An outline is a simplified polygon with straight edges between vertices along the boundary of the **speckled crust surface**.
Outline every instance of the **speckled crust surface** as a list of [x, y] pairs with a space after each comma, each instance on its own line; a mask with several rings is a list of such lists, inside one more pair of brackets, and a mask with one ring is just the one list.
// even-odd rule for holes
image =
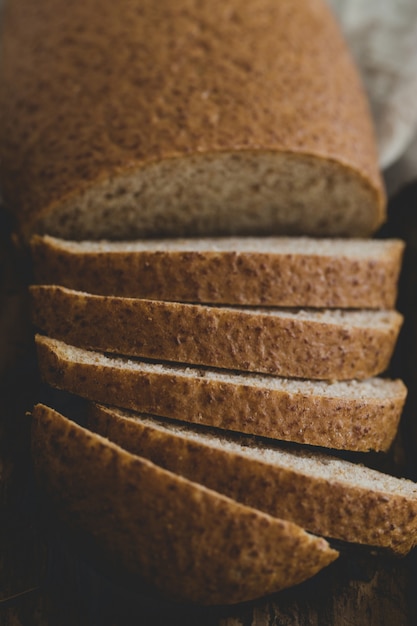
[[37, 405], [33, 412], [32, 456], [38, 482], [69, 523], [90, 533], [93, 541], [129, 571], [138, 574], [168, 595], [178, 599], [205, 604], [232, 604], [268, 594], [298, 583], [313, 575], [337, 557], [337, 552], [331, 549], [325, 540], [311, 536], [292, 523], [271, 517], [169, 472], [142, 458], [131, 455], [108, 441], [80, 427], [43, 405]]
[[361, 398], [344, 397], [336, 391], [333, 397], [321, 393], [293, 392], [268, 388], [264, 386], [246, 384], [243, 377], [240, 385], [228, 380], [226, 371], [224, 380], [211, 380], [201, 371], [199, 376], [184, 377], [168, 368], [165, 373], [142, 371], [139, 362], [137, 367], [127, 366], [123, 359], [107, 359], [101, 355], [68, 353], [65, 344], [38, 335], [37, 346], [40, 372], [45, 382], [54, 387], [73, 393], [94, 401], [194, 423], [272, 438], [352, 451], [387, 450], [395, 437], [406, 395], [406, 387], [399, 381], [385, 394], [374, 397], [367, 394], [366, 388]]
[[[32, 286], [31, 291], [31, 305], [34, 325], [48, 335], [79, 347], [113, 353], [177, 362], [303, 378], [343, 380], [368, 378], [385, 371], [391, 358], [402, 322], [402, 316], [395, 311], [375, 312], [366, 325], [359, 326], [348, 320], [356, 313], [343, 312], [341, 316], [329, 319], [318, 311], [314, 319], [303, 318], [302, 312], [282, 317], [263, 310], [238, 309], [93, 295], [54, 286]], [[382, 314], [384, 323], [377, 317]]]
[[[226, 210], [239, 216], [239, 207], [248, 195], [249, 223], [240, 225], [240, 230], [262, 229], [266, 232], [279, 229], [271, 202], [260, 199], [275, 168], [295, 173], [279, 191], [291, 197], [291, 186], [301, 185], [300, 194], [287, 211], [287, 230], [293, 233], [308, 229], [364, 235], [376, 229], [384, 217], [384, 194], [378, 168], [369, 112], [358, 76], [334, 18], [322, 0], [283, 1], [263, 0], [232, 0], [203, 3], [192, 0], [140, 0], [124, 0], [121, 6], [112, 0], [8, 0], [4, 11], [0, 75], [0, 181], [8, 205], [17, 215], [24, 232], [60, 230], [77, 238], [104, 234], [119, 238], [124, 228], [132, 235], [150, 235], [150, 229], [164, 233], [214, 229], [239, 228], [228, 222], [222, 190], [210, 189], [209, 203], [218, 198], [219, 207], [213, 206], [214, 223], [206, 216], [199, 226], [199, 206], [204, 204], [206, 180], [195, 194], [193, 184], [203, 170], [225, 168], [231, 185]], [[304, 219], [292, 225], [290, 215], [300, 201], [305, 203]], [[182, 195], [180, 220], [168, 206]], [[313, 226], [307, 215], [313, 204], [321, 214]], [[152, 226], [140, 226], [141, 214], [150, 209]], [[145, 175], [133, 190], [131, 176], [144, 171]], [[250, 189], [240, 185], [250, 172], [255, 172]], [[160, 194], [178, 177], [182, 184]], [[344, 222], [344, 205], [355, 215]], [[256, 168], [263, 169], [262, 179], [256, 183]], [[48, 218], [58, 209], [62, 211], [57, 221]], [[84, 211], [94, 216], [86, 225]]]
[[[267, 250], [262, 252], [262, 240], [255, 240], [254, 251], [240, 250], [241, 239], [235, 239], [235, 251], [216, 249], [216, 240], [207, 240], [206, 249], [198, 243], [195, 249], [191, 240], [186, 250], [162, 250], [161, 241], [156, 242], [155, 249], [135, 250], [121, 244], [116, 248], [103, 242], [100, 249], [74, 246], [70, 248], [67, 242], [48, 237], [35, 236], [31, 242], [31, 247], [35, 278], [38, 283], [61, 285], [73, 289], [96, 294], [172, 301], [296, 307], [363, 308], [394, 308], [397, 295], [397, 285], [404, 245], [401, 241], [371, 242], [380, 244], [380, 249], [364, 258], [337, 249], [339, 240], [334, 240], [334, 253], [324, 249], [322, 255], [309, 253], [307, 240], [300, 237], [298, 252], [288, 252], [280, 246], [282, 239], [265, 238]], [[273, 242], [276, 247], [276, 252], [269, 251]]]
[[[293, 521], [314, 534], [352, 542], [387, 548], [400, 555], [406, 554], [417, 542], [417, 486], [409, 481], [398, 480], [398, 494], [387, 490], [384, 485], [385, 475], [380, 473], [377, 483], [372, 489], [361, 481], [362, 477], [355, 470], [355, 465], [320, 454], [302, 451], [293, 452], [308, 460], [312, 459], [317, 465], [334, 463], [343, 465], [344, 478], [350, 480], [349, 484], [340, 480], [338, 474], [329, 479], [308, 474], [309, 462], [301, 471], [290, 465], [278, 466], [268, 462], [267, 456], [263, 461], [251, 456], [251, 446], [257, 446], [256, 441], [243, 442], [248, 453], [235, 452], [222, 444], [222, 434], [215, 433], [216, 442], [213, 444], [187, 437], [187, 430], [171, 431], [161, 428], [158, 422], [151, 424], [140, 420], [140, 415], [127, 413], [102, 406], [92, 405], [88, 424], [90, 428], [134, 454], [138, 454], [167, 469], [269, 514]], [[408, 494], [399, 493], [403, 483], [408, 485]], [[228, 438], [234, 440], [229, 433]]]

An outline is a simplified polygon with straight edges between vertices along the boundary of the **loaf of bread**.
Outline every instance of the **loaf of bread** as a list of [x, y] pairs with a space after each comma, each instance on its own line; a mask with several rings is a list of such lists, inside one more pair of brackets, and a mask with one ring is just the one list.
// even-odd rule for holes
[[288, 238], [266, 237], [262, 238], [246, 237], [140, 240], [130, 242], [90, 241], [79, 242], [62, 240], [48, 236], [35, 236], [30, 240], [35, 279], [37, 283], [61, 285], [72, 289], [96, 294], [172, 301], [227, 304], [296, 307], [389, 309], [395, 307], [398, 280], [405, 243], [398, 240]]
[[[323, 236], [367, 238], [385, 220], [385, 198], [368, 107], [358, 74], [336, 23], [324, 0], [232, 0], [211, 2], [128, 0], [121, 6], [113, 0], [8, 0], [4, 9], [0, 47], [0, 184], [6, 205], [17, 219], [19, 233], [31, 247], [39, 284], [30, 290], [33, 322], [45, 335], [37, 338], [40, 371], [45, 383], [91, 400], [220, 428], [225, 434], [221, 444], [169, 430], [96, 408], [94, 425], [131, 452], [39, 404], [33, 411], [32, 453], [36, 479], [57, 511], [117, 564], [176, 599], [206, 604], [243, 602], [298, 583], [328, 564], [338, 556], [325, 540], [308, 534], [296, 522], [319, 533], [405, 553], [416, 543], [416, 487], [329, 459], [251, 446], [250, 453], [225, 433], [233, 431], [342, 450], [387, 451], [395, 436], [407, 390], [400, 381], [372, 378], [388, 368], [403, 317], [393, 309], [403, 245], [399, 242], [323, 240]], [[282, 517], [272, 505], [272, 481], [292, 482]], [[142, 427], [157, 441], [157, 464], [150, 448], [137, 449], [136, 431]], [[186, 463], [200, 450], [198, 477]], [[269, 239], [273, 236], [305, 236], [301, 239]], [[248, 490], [249, 473], [259, 484]], [[194, 240], [166, 240], [180, 235]]]
[[0, 84], [0, 182], [6, 205], [15, 212], [23, 233], [40, 232], [73, 239], [225, 234], [292, 234], [364, 236], [376, 230], [385, 217], [385, 196], [379, 170], [369, 109], [358, 74], [339, 28], [324, 0], [234, 0], [191, 3], [187, 0], [127, 0], [122, 8], [113, 0], [7, 0], [2, 17]]
[[232, 434], [179, 423], [94, 404], [90, 409], [89, 428], [114, 442], [130, 452], [149, 459], [156, 464], [271, 515], [295, 522], [312, 533], [340, 540], [387, 548], [393, 552], [402, 555], [410, 551], [417, 543], [417, 484], [409, 480], [397, 478], [361, 465], [298, 447], [285, 448], [248, 437], [237, 437]]
[[362, 379], [380, 374], [388, 367], [402, 322], [402, 317], [397, 311], [293, 310], [220, 307], [93, 295], [56, 286], [31, 286], [32, 315], [35, 326], [50, 336], [83, 348], [161, 360], [311, 379]]
[[308, 534], [294, 523], [276, 518], [247, 506], [162, 468], [138, 456], [133, 455], [105, 439], [82, 428], [46, 406], [37, 404], [33, 411], [32, 452], [36, 479], [58, 512], [80, 531], [88, 533], [95, 547], [99, 548], [118, 566], [150, 583], [172, 598], [205, 604], [231, 604], [248, 600], [274, 592], [305, 580], [333, 561], [338, 555], [325, 540]]
[[200, 424], [272, 438], [332, 448], [358, 451], [387, 450], [394, 439], [406, 395], [406, 389], [402, 382], [379, 379], [333, 383], [285, 379], [275, 377], [216, 371], [203, 368], [189, 368], [110, 357], [99, 353], [83, 350], [43, 336], [36, 339], [40, 372], [45, 382], [52, 386], [94, 401]]

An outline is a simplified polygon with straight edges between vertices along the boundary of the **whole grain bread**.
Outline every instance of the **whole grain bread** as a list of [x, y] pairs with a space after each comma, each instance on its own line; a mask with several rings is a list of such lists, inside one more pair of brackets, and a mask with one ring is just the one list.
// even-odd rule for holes
[[129, 453], [105, 439], [82, 428], [46, 406], [37, 404], [33, 411], [32, 454], [37, 481], [57, 509], [71, 524], [91, 535], [91, 541], [130, 573], [137, 574], [172, 598], [205, 604], [232, 604], [265, 595], [296, 584], [313, 575], [336, 558], [338, 553], [330, 547], [324, 539], [313, 537], [294, 524], [265, 514], [161, 468], [147, 460]]
[[220, 307], [93, 295], [56, 286], [32, 286], [31, 291], [31, 305], [33, 322], [36, 327], [50, 336], [83, 348], [153, 359], [272, 374], [283, 376], [317, 379], [361, 379], [380, 374], [388, 367], [402, 322], [402, 317], [397, 311], [292, 310]]
[[407, 389], [402, 382], [379, 379], [333, 383], [295, 380], [266, 376], [210, 370], [206, 368], [189, 368], [110, 357], [100, 353], [83, 350], [43, 336], [36, 336], [40, 372], [45, 382], [52, 386], [94, 401], [181, 420], [272, 438], [333, 448], [358, 451], [387, 450], [395, 437]]
[[260, 238], [246, 237], [187, 239], [140, 240], [130, 242], [92, 241], [68, 241], [46, 236], [34, 236], [30, 242], [36, 283], [58, 285], [95, 294], [171, 301], [294, 307], [346, 308], [394, 308], [397, 295], [397, 285], [405, 243], [398, 240], [285, 238], [269, 237]]
[[43, 232], [69, 238], [130, 238], [190, 234], [262, 234], [367, 235], [377, 229], [385, 215], [385, 196], [379, 170], [368, 104], [356, 69], [337, 24], [324, 0], [234, 0], [191, 3], [187, 0], [127, 0], [121, 9], [115, 0], [7, 0], [2, 17], [0, 83], [0, 182], [7, 206], [16, 213], [23, 233]]
[[417, 543], [417, 484], [409, 480], [394, 477], [352, 462], [296, 447], [286, 448], [250, 438], [179, 423], [99, 405], [92, 405], [87, 426], [130, 452], [147, 458], [156, 464], [253, 507], [294, 522], [312, 533], [340, 540], [386, 548], [400, 555], [407, 554]]

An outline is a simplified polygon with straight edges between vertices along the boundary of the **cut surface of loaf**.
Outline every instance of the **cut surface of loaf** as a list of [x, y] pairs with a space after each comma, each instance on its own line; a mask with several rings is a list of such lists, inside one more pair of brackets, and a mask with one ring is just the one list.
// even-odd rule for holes
[[352, 542], [387, 548], [398, 554], [404, 554], [411, 550], [417, 542], [417, 485], [412, 481], [391, 476], [355, 463], [299, 448], [287, 449], [250, 438], [237, 437], [231, 433], [224, 433], [103, 406], [92, 405], [87, 426], [130, 452], [144, 457], [161, 466], [272, 515], [293, 521], [314, 534]]
[[43, 336], [36, 336], [40, 372], [45, 382], [52, 386], [78, 395], [91, 400], [120, 407], [239, 432], [332, 448], [360, 451], [388, 449], [395, 436], [406, 395], [406, 388], [402, 382], [382, 379], [333, 383], [295, 380], [266, 376], [210, 370], [206, 368], [189, 368], [110, 357], [100, 353], [83, 350]]
[[107, 440], [82, 428], [46, 406], [38, 405], [33, 409], [32, 454], [37, 481], [52, 503], [68, 523], [89, 534], [93, 543], [127, 571], [140, 576], [166, 594], [176, 599], [205, 604], [233, 604], [269, 594], [298, 583], [313, 575], [337, 557], [337, 552], [329, 547], [326, 541], [308, 534], [295, 524], [270, 516], [170, 472], [138, 456], [134, 456]]
[[404, 246], [400, 240], [316, 239], [304, 237], [280, 238], [231, 237], [125, 241], [121, 242], [103, 241], [69, 241], [46, 236], [34, 236], [30, 242], [36, 282], [57, 285], [96, 294], [172, 301], [296, 307], [347, 308], [393, 308], [397, 297], [397, 286]]
[[402, 317], [397, 311], [293, 310], [220, 307], [93, 295], [56, 286], [32, 286], [31, 291], [31, 304], [33, 324], [48, 335], [83, 348], [166, 361], [273, 374], [283, 376], [317, 379], [361, 379], [380, 374], [388, 367], [402, 322]]
[[385, 217], [385, 196], [379, 170], [369, 109], [358, 74], [336, 22], [324, 0], [255, 0], [234, 0], [191, 3], [187, 0], [127, 0], [121, 12], [115, 0], [87, 0], [71, 3], [64, 0], [8, 0], [2, 18], [0, 85], [0, 182], [7, 206], [16, 213], [23, 233], [43, 232], [69, 238], [128, 238], [190, 234], [237, 234], [270, 233], [365, 236], [377, 229]]

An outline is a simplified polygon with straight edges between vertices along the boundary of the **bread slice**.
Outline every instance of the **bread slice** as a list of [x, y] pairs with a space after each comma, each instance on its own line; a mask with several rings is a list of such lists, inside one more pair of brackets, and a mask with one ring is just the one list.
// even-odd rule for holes
[[402, 316], [395, 311], [292, 310], [218, 307], [93, 295], [56, 286], [32, 286], [31, 291], [32, 316], [34, 325], [50, 336], [84, 348], [161, 360], [311, 379], [362, 379], [381, 373], [388, 367], [402, 322]]
[[385, 548], [401, 555], [410, 551], [417, 543], [417, 484], [411, 481], [394, 477], [348, 461], [294, 447], [286, 449], [251, 438], [236, 437], [231, 433], [223, 433], [108, 407], [93, 405], [87, 426], [130, 452], [147, 458], [158, 465], [269, 514], [293, 521], [312, 533], [340, 540]]
[[57, 285], [96, 294], [170, 301], [271, 306], [337, 308], [372, 308], [389, 309], [394, 307], [397, 295], [397, 285], [405, 243], [399, 240], [281, 238], [230, 237], [226, 238], [143, 240], [129, 242], [93, 241], [68, 241], [47, 236], [34, 236], [30, 242], [36, 282]]
[[294, 380], [265, 376], [174, 366], [109, 357], [102, 354], [83, 350], [43, 336], [37, 336], [36, 340], [41, 374], [45, 382], [52, 386], [98, 402], [215, 427], [273, 438], [334, 448], [361, 451], [388, 449], [396, 433], [407, 390], [402, 382], [379, 379], [333, 383]]
[[139, 575], [172, 598], [205, 604], [232, 604], [272, 593], [305, 580], [333, 561], [339, 555], [322, 539], [311, 536], [296, 525], [243, 505], [203, 486], [165, 470], [147, 460], [129, 453], [105, 439], [82, 428], [46, 406], [38, 404], [33, 411], [32, 455], [37, 480], [61, 514], [78, 529], [90, 534], [92, 542], [130, 573]]
[[336, 22], [325, 1], [265, 0], [191, 3], [187, 0], [136, 0], [126, 3], [122, 12], [115, 0], [89, 0], [73, 3], [63, 0], [17, 0], [6, 4], [2, 21], [0, 85], [0, 183], [7, 207], [14, 211], [26, 236], [36, 231], [74, 239], [223, 234], [262, 234], [367, 235], [379, 226], [385, 217], [385, 196], [379, 171], [372, 122], [360, 78]]

